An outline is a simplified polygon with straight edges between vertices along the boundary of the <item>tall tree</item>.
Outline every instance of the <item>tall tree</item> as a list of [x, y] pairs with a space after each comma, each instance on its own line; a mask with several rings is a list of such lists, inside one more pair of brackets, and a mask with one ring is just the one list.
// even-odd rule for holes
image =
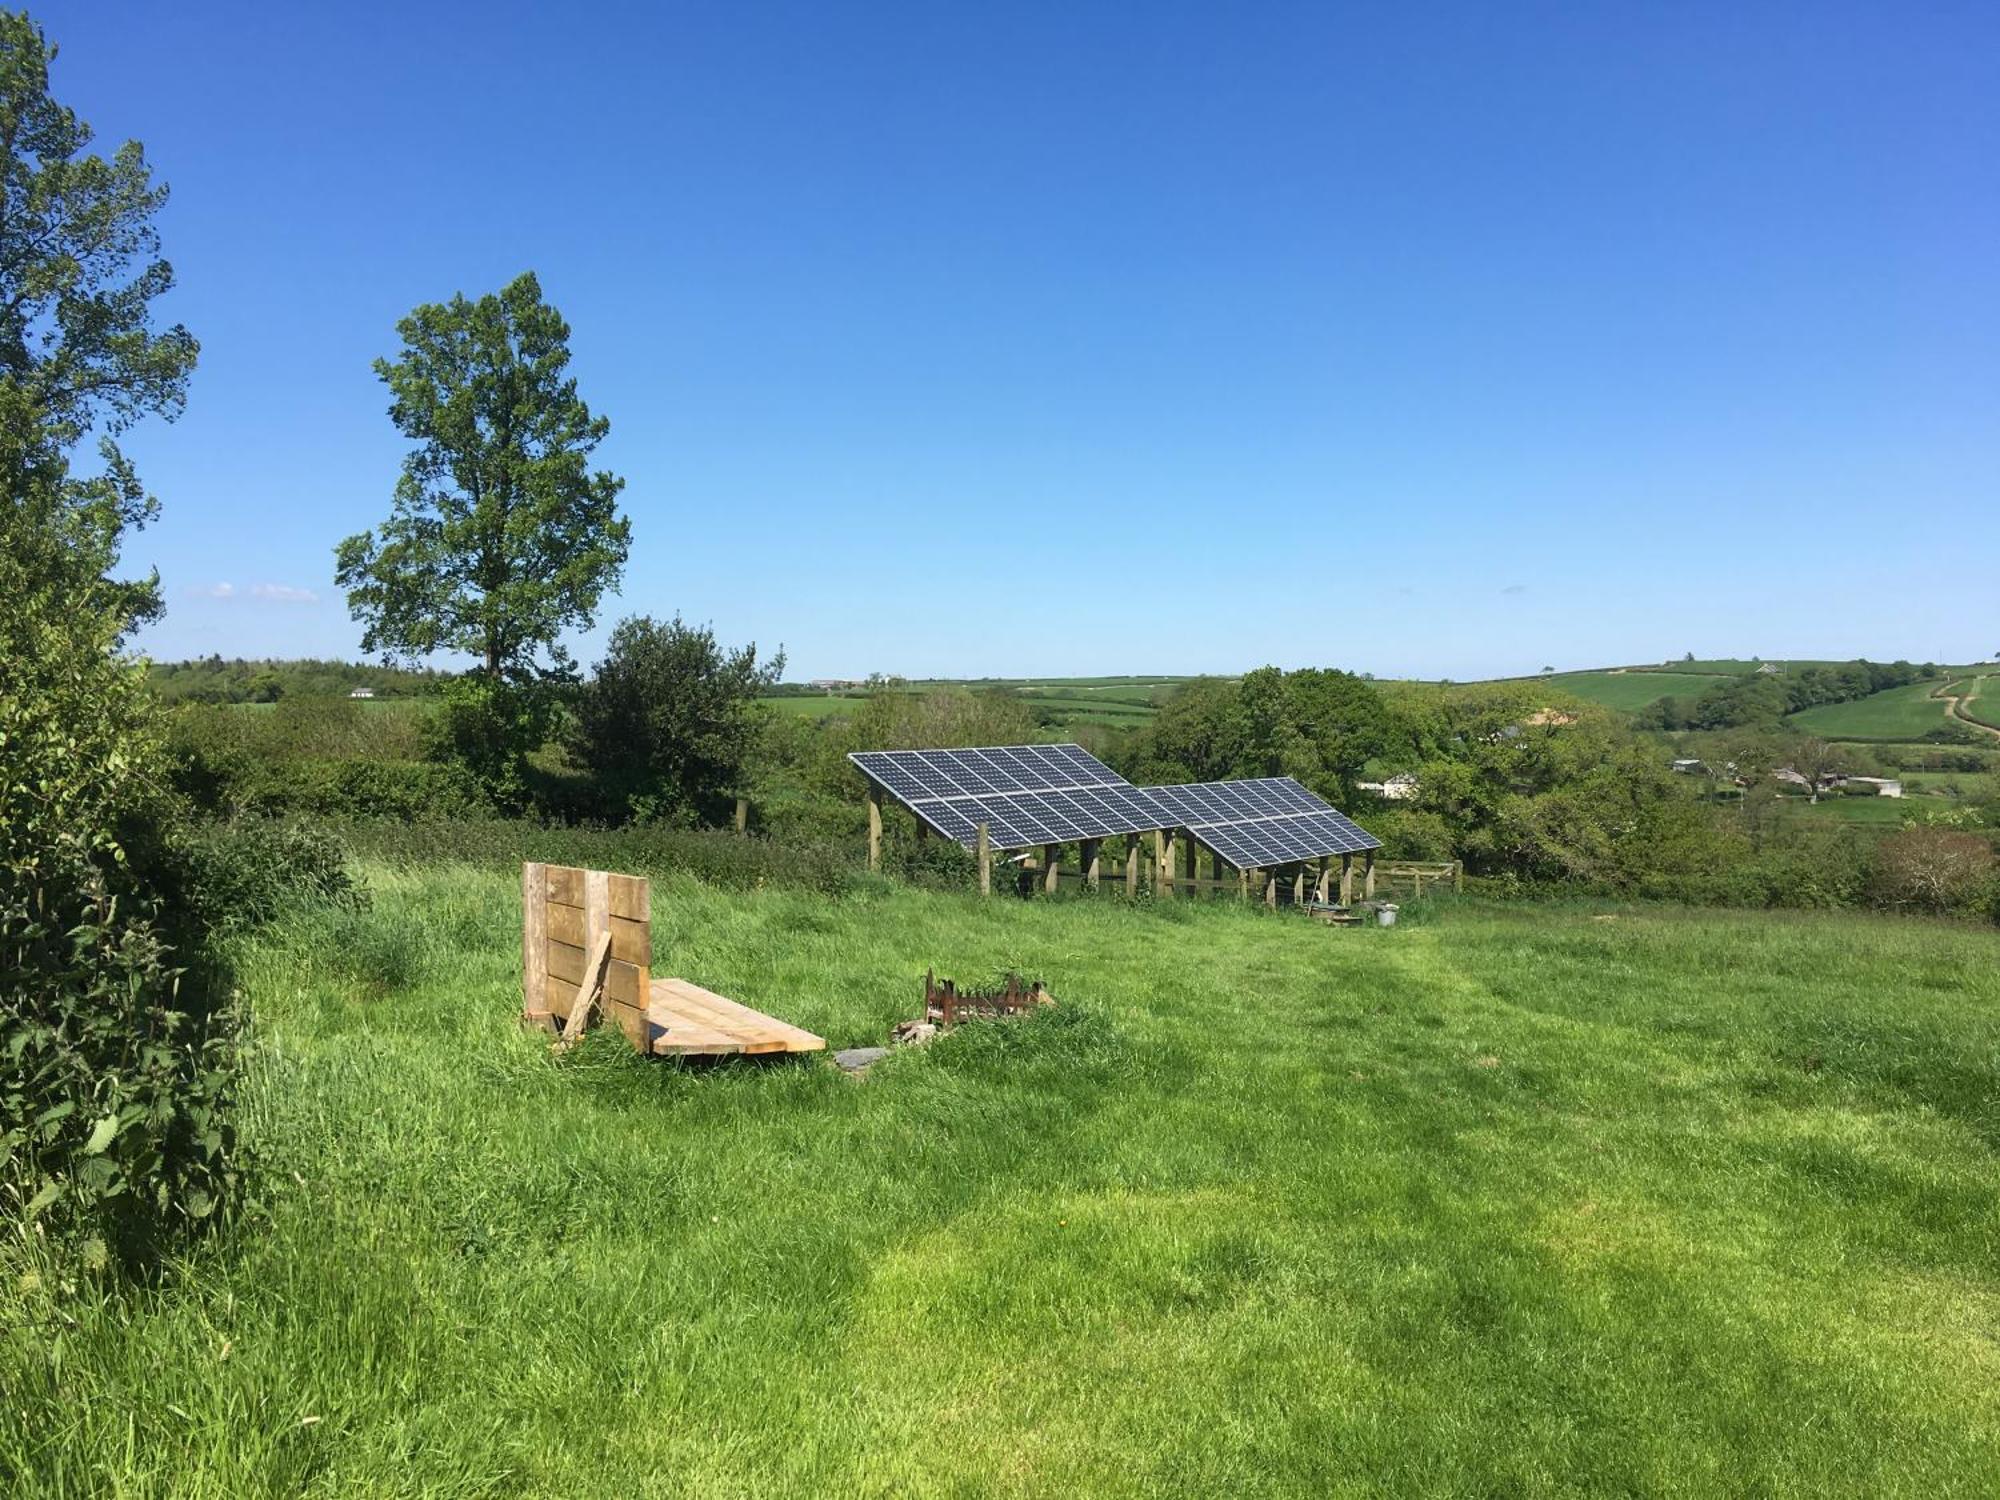
[[616, 585], [628, 552], [630, 525], [615, 510], [623, 479], [589, 467], [590, 456], [609, 431], [609, 421], [591, 414], [570, 374], [569, 327], [528, 272], [495, 294], [420, 306], [398, 324], [403, 353], [374, 367], [393, 395], [390, 418], [417, 446], [406, 456], [390, 519], [379, 530], [349, 537], [337, 548], [337, 575], [354, 617], [365, 625], [364, 649], [411, 659], [444, 649], [474, 655], [487, 679], [518, 681], [568, 667], [558, 639], [566, 629], [588, 627], [603, 593]]
[[[108, 158], [90, 152], [92, 128], [49, 94], [48, 70], [57, 50], [28, 14], [0, 11], [0, 386], [0, 437], [13, 451], [10, 467], [42, 476], [36, 483], [9, 486], [16, 522], [30, 522], [50, 566], [89, 562], [88, 608], [109, 607], [125, 628], [160, 612], [155, 581], [111, 585], [104, 580], [125, 531], [149, 520], [156, 508], [116, 444], [115, 435], [148, 414], [172, 420], [182, 408], [199, 345], [183, 326], [153, 327], [152, 304], [175, 283], [171, 265], [162, 258], [154, 218], [167, 200], [167, 187], [154, 182], [140, 143], [127, 141]], [[68, 452], [94, 429], [99, 435], [100, 472], [91, 477], [71, 473]]]

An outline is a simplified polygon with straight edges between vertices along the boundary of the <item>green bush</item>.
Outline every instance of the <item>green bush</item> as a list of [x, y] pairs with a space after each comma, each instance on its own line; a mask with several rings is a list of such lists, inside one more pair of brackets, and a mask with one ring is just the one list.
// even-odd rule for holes
[[310, 825], [257, 819], [242, 819], [209, 823], [192, 831], [185, 842], [188, 870], [185, 903], [208, 928], [218, 931], [261, 924], [305, 905], [363, 905], [363, 895], [348, 872], [346, 846], [328, 830]]
[[337, 825], [342, 838], [355, 852], [395, 865], [415, 867], [460, 863], [506, 868], [537, 861], [652, 875], [683, 873], [717, 887], [744, 889], [768, 885], [810, 888], [831, 895], [845, 894], [866, 876], [849, 849], [826, 843], [787, 843], [717, 831], [677, 829], [661, 825], [635, 825], [622, 828], [548, 826], [525, 820], [490, 819], [412, 823], [359, 822]]

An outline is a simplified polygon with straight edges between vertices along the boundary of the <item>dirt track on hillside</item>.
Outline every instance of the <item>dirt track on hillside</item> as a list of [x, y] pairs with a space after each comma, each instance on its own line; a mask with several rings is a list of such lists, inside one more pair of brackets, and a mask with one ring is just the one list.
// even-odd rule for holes
[[1932, 695], [1947, 703], [1947, 716], [1985, 735], [2000, 739], [2000, 729], [1970, 717], [1964, 710], [1963, 705], [1978, 696], [1977, 685], [1987, 683], [1993, 674], [1986, 674], [1967, 679], [1974, 686], [1962, 696], [1943, 690], [1952, 684], [1947, 683]]

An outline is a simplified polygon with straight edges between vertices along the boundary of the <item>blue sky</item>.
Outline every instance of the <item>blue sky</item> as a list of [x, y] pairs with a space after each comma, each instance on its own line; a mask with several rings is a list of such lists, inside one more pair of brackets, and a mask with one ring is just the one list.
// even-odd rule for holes
[[165, 516], [128, 554], [161, 570], [171, 611], [141, 644], [155, 655], [357, 655], [359, 634], [331, 580], [333, 544], [386, 516], [402, 449], [369, 366], [415, 303], [490, 290], [530, 267], [569, 320], [583, 394], [613, 425], [601, 458], [624, 477], [635, 541], [624, 584], [583, 653], [621, 613], [680, 614], [791, 654], [792, 676], [1232, 671], [1266, 662], [1460, 678], [1710, 652], [1968, 659], [2000, 648], [2000, 10], [1990, 5], [1548, 5], [542, 6], [59, 3], [36, 11], [62, 47], [55, 88], [112, 142], [136, 136], [175, 193], [161, 227], [181, 282], [168, 307], [204, 344], [186, 417], [129, 438]]

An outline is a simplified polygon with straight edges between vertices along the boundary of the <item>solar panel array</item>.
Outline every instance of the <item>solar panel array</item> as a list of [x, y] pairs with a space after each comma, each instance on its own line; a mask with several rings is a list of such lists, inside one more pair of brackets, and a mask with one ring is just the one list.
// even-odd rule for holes
[[1378, 849], [1381, 843], [1290, 777], [1137, 788], [1075, 744], [947, 750], [855, 752], [848, 757], [857, 767], [943, 836], [968, 848], [976, 847], [978, 825], [986, 823], [992, 848], [1006, 850], [1170, 827], [1186, 827], [1230, 864], [1243, 868], [1264, 868], [1330, 854]]

